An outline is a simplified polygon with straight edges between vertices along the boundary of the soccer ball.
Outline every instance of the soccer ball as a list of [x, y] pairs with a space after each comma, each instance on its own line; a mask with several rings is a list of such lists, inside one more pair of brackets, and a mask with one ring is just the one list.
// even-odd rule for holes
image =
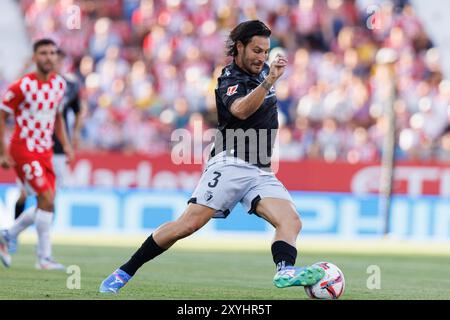
[[310, 298], [317, 299], [337, 299], [344, 293], [345, 287], [345, 279], [343, 274], [341, 270], [335, 265], [331, 263], [327, 262], [318, 262], [312, 265], [318, 267], [320, 267], [325, 271], [325, 275], [319, 282], [314, 285], [310, 286], [305, 286], [305, 291]]

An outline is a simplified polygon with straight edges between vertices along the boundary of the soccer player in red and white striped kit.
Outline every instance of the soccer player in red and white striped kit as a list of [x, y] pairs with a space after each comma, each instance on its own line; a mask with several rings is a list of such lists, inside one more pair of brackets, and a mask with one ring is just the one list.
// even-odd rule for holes
[[[0, 259], [7, 268], [11, 265], [11, 258], [8, 252], [8, 239], [16, 237], [21, 232], [34, 223], [38, 234], [37, 260], [36, 269], [61, 270], [65, 267], [53, 259], [50, 233], [54, 210], [55, 186], [55, 175], [52, 162], [53, 133], [55, 132], [62, 145], [68, 161], [72, 161], [74, 156], [72, 148], [67, 137], [66, 128], [62, 114], [62, 102], [66, 86], [64, 79], [54, 71], [57, 58], [57, 45], [50, 39], [41, 39], [33, 44], [33, 58], [37, 71], [27, 74], [11, 85], [3, 97], [0, 107], [0, 164], [4, 169], [13, 168], [29, 194], [34, 193], [37, 197], [37, 207], [31, 207], [24, 212], [10, 229], [0, 232]], [[9, 113], [15, 117], [15, 129], [8, 150], [5, 146], [4, 141], [5, 122]]]

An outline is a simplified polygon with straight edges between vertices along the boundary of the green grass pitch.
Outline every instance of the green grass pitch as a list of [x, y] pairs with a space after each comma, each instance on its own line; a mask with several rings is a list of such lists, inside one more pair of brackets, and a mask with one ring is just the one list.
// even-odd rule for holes
[[[101, 295], [97, 293], [100, 282], [134, 252], [135, 247], [126, 247], [54, 245], [54, 253], [59, 261], [67, 265], [79, 265], [81, 272], [81, 289], [67, 289], [67, 280], [70, 275], [63, 272], [34, 270], [34, 246], [26, 244], [19, 247], [18, 253], [13, 256], [13, 265], [10, 269], [0, 268], [0, 299], [190, 299], [213, 299], [217, 300], [238, 299], [308, 299], [302, 287], [296, 287], [281, 289], [275, 288], [272, 283], [274, 268], [269, 250], [200, 250], [175, 248], [145, 265], [118, 295]], [[303, 265], [325, 260], [336, 264], [343, 270], [346, 280], [346, 291], [341, 299], [373, 299], [377, 300], [384, 299], [450, 299], [450, 256], [377, 254], [365, 254], [334, 252], [307, 252], [299, 255], [298, 264]], [[368, 290], [366, 283], [371, 274], [367, 274], [367, 268], [372, 265], [377, 265], [380, 269], [381, 289]]]

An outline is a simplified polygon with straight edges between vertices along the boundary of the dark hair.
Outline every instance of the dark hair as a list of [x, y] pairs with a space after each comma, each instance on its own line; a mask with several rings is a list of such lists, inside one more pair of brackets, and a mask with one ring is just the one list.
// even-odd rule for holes
[[237, 48], [237, 42], [239, 41], [245, 46], [249, 43], [253, 36], [257, 36], [270, 37], [271, 31], [264, 23], [258, 20], [252, 20], [243, 22], [238, 25], [231, 31], [226, 43], [227, 53], [226, 51], [227, 56], [232, 56], [234, 57], [238, 55]]
[[47, 45], [52, 45], [56, 46], [56, 44], [53, 40], [46, 38], [42, 38], [44, 39], [37, 40], [33, 45], [33, 52], [35, 53], [38, 49], [39, 47]]

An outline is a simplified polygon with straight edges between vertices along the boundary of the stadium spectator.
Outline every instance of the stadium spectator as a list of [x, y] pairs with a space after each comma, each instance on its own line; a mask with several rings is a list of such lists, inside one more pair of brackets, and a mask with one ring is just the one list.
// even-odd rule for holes
[[[281, 156], [290, 159], [317, 158], [332, 161], [364, 162], [380, 159], [385, 123], [383, 119], [386, 76], [376, 72], [375, 55], [380, 48], [387, 47], [396, 50], [399, 56], [395, 69], [398, 96], [395, 107], [397, 118], [398, 154], [401, 159], [443, 159], [448, 140], [444, 130], [450, 123], [446, 115], [450, 101], [450, 86], [442, 77], [437, 50], [432, 47], [409, 1], [380, 1], [379, 20], [367, 20], [367, 1], [319, 0], [263, 0], [251, 3], [243, 0], [225, 1], [213, 0], [191, 1], [126, 0], [104, 1], [70, 0], [21, 0], [28, 30], [32, 39], [45, 35], [56, 39], [72, 58], [73, 68], [84, 88], [83, 95], [89, 107], [89, 114], [84, 135], [84, 148], [124, 151], [155, 152], [170, 152], [170, 132], [176, 128], [189, 127], [192, 114], [203, 115], [203, 125], [207, 126], [214, 115], [211, 86], [220, 68], [228, 62], [220, 52], [230, 27], [245, 19], [257, 18], [267, 21], [273, 31], [272, 48], [284, 50], [292, 63], [277, 86], [284, 126], [281, 132]], [[78, 4], [81, 14], [81, 29], [67, 29], [68, 9]], [[157, 144], [157, 148], [146, 147], [144, 137]], [[369, 29], [371, 22], [378, 28]]]

